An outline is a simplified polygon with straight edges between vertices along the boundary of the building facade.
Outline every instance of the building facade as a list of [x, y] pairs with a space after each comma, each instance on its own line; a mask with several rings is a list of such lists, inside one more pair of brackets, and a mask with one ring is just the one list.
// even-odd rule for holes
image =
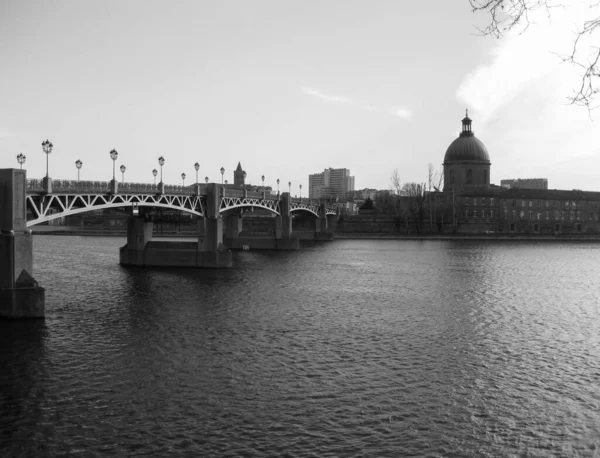
[[444, 203], [435, 217], [440, 228], [450, 225], [455, 232], [470, 233], [491, 233], [572, 234], [600, 234], [600, 192], [593, 192], [577, 190], [559, 190], [547, 189], [547, 179], [504, 180], [501, 186], [490, 184], [491, 163], [489, 154], [482, 142], [476, 139], [471, 128], [471, 120], [467, 115], [462, 121], [462, 131], [457, 139], [453, 141], [446, 152], [444, 160], [444, 192], [438, 199]]
[[341, 200], [345, 199], [348, 192], [354, 191], [354, 177], [350, 175], [350, 170], [343, 168], [336, 169], [332, 168], [327, 168], [322, 173], [312, 174], [309, 175], [309, 198], [329, 198]]

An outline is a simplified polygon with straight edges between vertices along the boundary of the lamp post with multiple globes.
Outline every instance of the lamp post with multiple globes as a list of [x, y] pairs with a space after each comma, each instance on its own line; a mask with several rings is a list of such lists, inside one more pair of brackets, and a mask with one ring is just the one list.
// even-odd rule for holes
[[116, 160], [118, 157], [118, 152], [114, 149], [112, 149], [109, 154], [113, 162], [113, 177], [110, 184], [110, 192], [116, 194], [118, 189], [117, 184], [115, 177], [115, 166]]
[[77, 169], [77, 181], [79, 184], [80, 178], [80, 170], [82, 167], [82, 161], [78, 159], [75, 163], [75, 165]]
[[17, 160], [20, 165], [20, 168], [21, 170], [23, 165], [26, 161], [26, 157], [23, 153], [19, 153], [16, 157], [17, 157]]
[[164, 194], [164, 186], [162, 173], [162, 169], [165, 162], [165, 161], [164, 157], [160, 156], [158, 159], [159, 164], [160, 168], [160, 173], [159, 192], [162, 194]]
[[47, 158], [46, 176], [43, 180], [43, 185], [45, 193], [51, 193], [52, 191], [51, 179], [49, 176], [49, 156], [53, 149], [53, 145], [47, 138], [42, 144], [42, 148]]

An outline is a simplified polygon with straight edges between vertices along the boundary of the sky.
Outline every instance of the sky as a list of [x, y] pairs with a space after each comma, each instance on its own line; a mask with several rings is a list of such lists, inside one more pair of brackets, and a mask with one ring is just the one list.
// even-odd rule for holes
[[47, 138], [55, 145], [49, 159], [49, 175], [55, 179], [77, 179], [76, 160], [82, 160], [81, 179], [109, 181], [112, 177], [111, 149], [119, 151], [116, 167], [126, 165], [125, 181], [152, 183], [159, 156], [164, 156], [163, 181], [168, 184], [195, 182], [194, 162], [200, 163], [199, 180], [221, 181], [220, 168], [225, 168], [224, 178], [233, 181], [233, 172], [239, 161], [248, 174], [247, 182], [275, 187], [279, 177], [283, 192], [290, 181], [295, 195], [300, 184], [308, 190], [308, 175], [330, 167], [351, 169], [356, 188], [391, 189], [390, 177], [396, 168], [403, 182], [425, 182], [429, 163], [440, 170], [446, 149], [461, 131], [461, 120], [468, 108], [476, 136], [486, 145], [492, 161], [491, 183], [507, 178], [548, 178], [550, 188], [600, 190], [600, 109], [590, 114], [586, 108], [569, 105], [567, 98], [579, 83], [577, 69], [561, 62], [559, 56], [569, 51], [582, 12], [576, 0], [572, 9], [532, 16], [533, 23], [525, 33], [512, 32], [501, 39], [480, 36], [476, 28], [486, 25], [486, 16], [473, 14], [467, 0], [437, 0], [410, 2], [391, 0], [220, 0], [176, 1], [0, 0], [0, 168], [17, 167], [16, 154], [25, 153], [28, 178], [44, 177], [47, 160], [40, 144]]

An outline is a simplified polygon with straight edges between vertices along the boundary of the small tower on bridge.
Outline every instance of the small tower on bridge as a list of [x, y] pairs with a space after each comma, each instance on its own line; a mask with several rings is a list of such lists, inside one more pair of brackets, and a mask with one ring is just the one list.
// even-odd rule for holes
[[241, 186], [245, 185], [245, 173], [241, 166], [241, 164], [239, 161], [237, 167], [234, 173], [234, 185], [237, 186]]

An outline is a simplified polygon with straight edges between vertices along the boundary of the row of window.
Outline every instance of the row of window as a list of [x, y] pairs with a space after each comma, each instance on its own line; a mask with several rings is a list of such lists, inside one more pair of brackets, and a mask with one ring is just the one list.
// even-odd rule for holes
[[[567, 209], [577, 209], [577, 202], [573, 201], [547, 200], [519, 200], [515, 199], [511, 201], [503, 200], [502, 204], [504, 208], [508, 207], [512, 202], [512, 207], [520, 206], [523, 207], [538, 207], [542, 206], [549, 209], [550, 207], [557, 208], [563, 207]], [[487, 198], [483, 197], [477, 198], [464, 197], [464, 202], [467, 206], [472, 204], [473, 206], [482, 205], [488, 205], [493, 206], [495, 201], [494, 197]], [[596, 202], [590, 202], [588, 206], [589, 208], [600, 209], [600, 203]], [[580, 208], [586, 208], [585, 202], [580, 204]]]
[[[521, 220], [527, 219], [532, 220], [541, 220], [543, 219], [548, 220], [552, 219], [557, 220], [563, 220], [567, 219], [580, 221], [582, 218], [581, 211], [563, 211], [557, 210], [553, 211], [539, 212], [528, 211], [527, 213], [523, 210], [521, 210], [518, 215]], [[596, 212], [591, 212], [587, 214], [590, 221], [598, 221], [600, 215]], [[517, 219], [517, 211], [513, 209], [511, 215], [513, 220]], [[509, 211], [504, 209], [504, 218], [509, 219]]]

